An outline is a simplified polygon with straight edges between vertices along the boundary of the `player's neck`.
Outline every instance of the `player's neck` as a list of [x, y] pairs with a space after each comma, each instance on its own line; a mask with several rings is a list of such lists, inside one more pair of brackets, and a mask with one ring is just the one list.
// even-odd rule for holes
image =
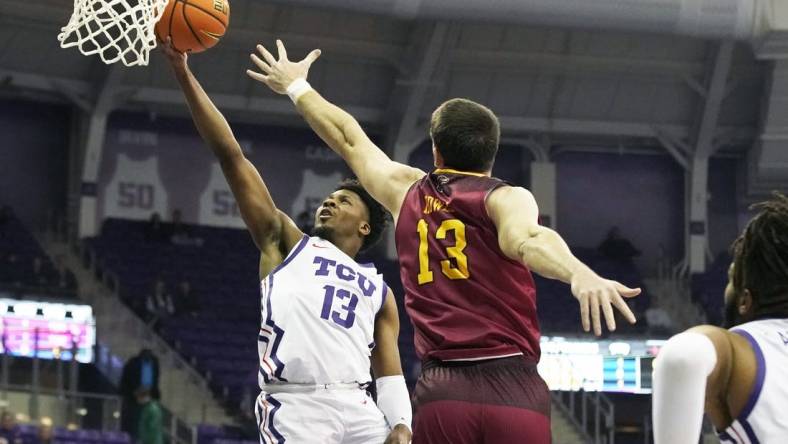
[[350, 257], [355, 259], [361, 248], [361, 245], [358, 240], [350, 238], [341, 238], [337, 239], [326, 239], [328, 240], [344, 253]]
[[491, 177], [491, 170], [484, 171], [478, 172], [471, 171], [467, 171], [456, 169], [449, 167], [440, 166], [435, 168], [435, 173], [444, 173], [465, 175], [476, 176], [484, 176]]

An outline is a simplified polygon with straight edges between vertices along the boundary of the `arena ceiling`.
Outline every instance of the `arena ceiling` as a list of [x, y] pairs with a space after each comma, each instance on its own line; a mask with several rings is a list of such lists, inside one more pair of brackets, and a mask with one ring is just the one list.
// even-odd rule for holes
[[[246, 77], [250, 53], [257, 42], [272, 45], [276, 37], [284, 40], [292, 58], [319, 47], [324, 52], [310, 75], [310, 82], [330, 99], [346, 109], [390, 143], [415, 144], [424, 139], [425, 125], [433, 108], [447, 98], [461, 96], [484, 102], [500, 115], [506, 140], [531, 148], [537, 157], [549, 155], [549, 147], [566, 147], [660, 152], [666, 146], [675, 156], [695, 140], [712, 103], [717, 117], [711, 137], [724, 153], [735, 154], [751, 147], [759, 131], [769, 64], [755, 60], [749, 44], [654, 34], [547, 28], [522, 25], [409, 20], [253, 0], [233, 0], [230, 30], [218, 47], [191, 58], [192, 68], [221, 109], [236, 120], [304, 126], [287, 99], [275, 95]], [[60, 49], [56, 36], [71, 13], [71, 2], [63, 0], [0, 0], [0, 95], [70, 102], [88, 112], [107, 96], [115, 109], [141, 109], [156, 113], [185, 115], [187, 110], [163, 59], [154, 53], [150, 67], [106, 67], [95, 57], [85, 57], [74, 49]], [[721, 87], [712, 88], [715, 75], [722, 78]]]

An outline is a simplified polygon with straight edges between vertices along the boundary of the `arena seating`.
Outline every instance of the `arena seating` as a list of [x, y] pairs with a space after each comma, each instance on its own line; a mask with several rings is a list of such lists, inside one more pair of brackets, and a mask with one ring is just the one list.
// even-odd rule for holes
[[[125, 433], [116, 431], [110, 431], [88, 430], [83, 429], [79, 430], [68, 430], [64, 428], [55, 427], [53, 431], [53, 441], [59, 444], [131, 444], [130, 436]], [[38, 427], [34, 425], [24, 424], [18, 426], [18, 428], [24, 444], [37, 444], [40, 442], [38, 437], [39, 433]]]
[[103, 269], [113, 271], [118, 277], [120, 297], [145, 319], [145, 299], [151, 292], [154, 281], [160, 276], [172, 291], [181, 280], [188, 280], [201, 309], [195, 316], [177, 314], [158, 323], [162, 336], [171, 343], [202, 372], [210, 377], [212, 388], [237, 407], [242, 399], [243, 386], [256, 386], [256, 338], [259, 327], [258, 256], [249, 235], [242, 230], [201, 227], [190, 227], [192, 237], [203, 239], [202, 246], [172, 244], [166, 239], [152, 239], [146, 235], [146, 223], [111, 219], [105, 222], [100, 236], [87, 242], [94, 248]]
[[[194, 316], [179, 314], [161, 320], [159, 325], [162, 336], [171, 343], [204, 374], [210, 375], [211, 387], [235, 409], [254, 400], [257, 375], [255, 338], [259, 327], [258, 256], [250, 237], [245, 230], [189, 226], [190, 237], [203, 239], [201, 245], [175, 245], [166, 239], [152, 239], [146, 232], [148, 223], [111, 219], [105, 222], [100, 236], [87, 242], [96, 252], [102, 267], [117, 274], [120, 294], [125, 302], [145, 318], [144, 301], [157, 277], [162, 278], [172, 290], [183, 279], [188, 279], [202, 309]], [[537, 278], [539, 304], [542, 326], [546, 334], [581, 332], [579, 310], [566, 285], [543, 279]], [[400, 349], [408, 382], [412, 387], [418, 368], [418, 361], [412, 344], [413, 331], [402, 304], [402, 290], [397, 262], [372, 258], [360, 258], [361, 261], [373, 260], [397, 296], [401, 319]], [[614, 262], [601, 258], [595, 252], [579, 250], [580, 257], [603, 275], [632, 286], [642, 285], [642, 280], [634, 265]], [[639, 314], [648, 306], [648, 296], [644, 295], [631, 304]], [[630, 332], [642, 331], [643, 323]]]
[[260, 440], [253, 440], [243, 439], [243, 433], [240, 431], [225, 427], [219, 427], [202, 424], [197, 427], [197, 444], [257, 444]]
[[67, 298], [74, 297], [76, 293], [76, 282], [71, 273], [66, 271], [62, 282], [52, 261], [46, 254], [33, 236], [8, 207], [0, 207], [0, 286], [12, 294], [33, 292], [40, 295], [49, 295], [61, 298]]

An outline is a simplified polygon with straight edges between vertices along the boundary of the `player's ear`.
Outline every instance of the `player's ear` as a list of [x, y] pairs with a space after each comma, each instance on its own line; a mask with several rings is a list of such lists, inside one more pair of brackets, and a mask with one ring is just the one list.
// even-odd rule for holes
[[362, 222], [359, 228], [360, 233], [364, 236], [368, 236], [371, 232], [371, 227], [369, 223], [365, 221], [363, 222]]
[[433, 142], [432, 148], [434, 160], [434, 166], [437, 168], [443, 168], [444, 164], [444, 162], [443, 158], [441, 154]]
[[748, 315], [752, 314], [753, 304], [753, 300], [752, 295], [748, 289], [744, 289], [744, 290], [740, 297], [739, 297], [737, 310], [740, 315], [746, 318]]

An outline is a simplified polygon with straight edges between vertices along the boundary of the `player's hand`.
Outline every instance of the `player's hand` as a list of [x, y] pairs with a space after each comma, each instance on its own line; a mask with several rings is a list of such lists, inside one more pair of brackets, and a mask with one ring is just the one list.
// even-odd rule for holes
[[393, 428], [386, 440], [383, 444], [408, 444], [411, 442], [412, 434], [411, 430], [407, 426], [400, 424]]
[[182, 68], [180, 69], [186, 68], [188, 56], [184, 53], [178, 52], [172, 44], [172, 40], [169, 35], [161, 45], [159, 45], [164, 55], [173, 67], [173, 68], [177, 69]]
[[298, 79], [306, 79], [310, 68], [312, 64], [321, 54], [321, 50], [314, 50], [307, 55], [303, 60], [296, 62], [288, 60], [287, 53], [285, 48], [281, 40], [277, 40], [278, 56], [277, 60], [261, 43], [256, 46], [260, 56], [256, 54], [251, 54], [251, 61], [259, 68], [260, 72], [252, 70], [247, 70], [247, 75], [253, 79], [265, 84], [272, 90], [279, 94], [287, 94], [287, 88], [294, 81]]
[[585, 269], [573, 274], [571, 282], [571, 291], [580, 304], [581, 318], [583, 328], [587, 333], [593, 325], [594, 334], [598, 336], [602, 334], [602, 320], [599, 313], [603, 314], [609, 330], [614, 331], [616, 326], [613, 307], [617, 308], [630, 323], [634, 324], [637, 320], [623, 298], [632, 298], [642, 293], [640, 288], [633, 289], [613, 280], [604, 279], [589, 269]]

